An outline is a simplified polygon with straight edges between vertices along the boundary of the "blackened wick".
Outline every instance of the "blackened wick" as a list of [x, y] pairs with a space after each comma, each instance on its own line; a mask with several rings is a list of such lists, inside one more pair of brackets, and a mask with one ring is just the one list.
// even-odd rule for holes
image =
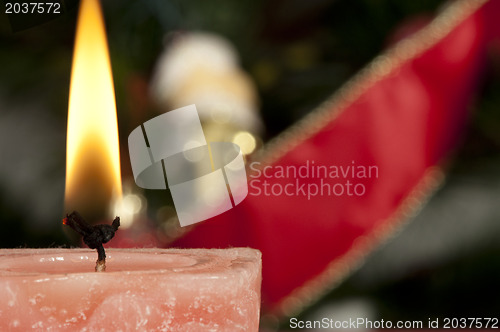
[[84, 243], [91, 249], [97, 249], [98, 257], [97, 263], [104, 263], [106, 256], [103, 244], [111, 240], [114, 236], [120, 225], [120, 218], [116, 216], [111, 225], [106, 224], [90, 225], [76, 210], [63, 219], [63, 224], [69, 226], [81, 235], [82, 235]]

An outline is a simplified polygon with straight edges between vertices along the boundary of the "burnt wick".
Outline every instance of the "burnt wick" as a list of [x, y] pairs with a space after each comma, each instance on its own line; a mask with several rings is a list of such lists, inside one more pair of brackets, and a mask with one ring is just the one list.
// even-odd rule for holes
[[96, 272], [102, 272], [106, 270], [105, 260], [106, 256], [103, 244], [111, 240], [114, 236], [120, 225], [120, 218], [116, 216], [111, 225], [106, 224], [90, 225], [76, 210], [63, 219], [63, 224], [69, 226], [83, 237], [83, 241], [89, 248], [97, 250], [98, 257], [95, 269]]

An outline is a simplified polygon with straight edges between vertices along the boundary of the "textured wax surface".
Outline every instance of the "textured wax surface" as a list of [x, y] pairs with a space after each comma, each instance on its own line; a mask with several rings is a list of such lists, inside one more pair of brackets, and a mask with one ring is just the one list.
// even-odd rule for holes
[[258, 331], [260, 304], [261, 266], [261, 253], [257, 250], [246, 248], [226, 249], [107, 249], [106, 272], [94, 272], [96, 253], [87, 249], [0, 249], [0, 331], [36, 329], [51, 331], [69, 330], [96, 331], [105, 330], [212, 331]]

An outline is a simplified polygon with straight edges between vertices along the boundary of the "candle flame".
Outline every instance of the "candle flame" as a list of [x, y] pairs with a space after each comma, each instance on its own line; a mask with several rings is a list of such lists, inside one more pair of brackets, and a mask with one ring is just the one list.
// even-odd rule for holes
[[119, 156], [118, 129], [113, 81], [103, 17], [99, 0], [82, 0], [80, 5], [73, 59], [70, 90], [67, 134], [66, 189], [65, 193], [66, 209], [77, 209], [85, 213], [89, 210], [107, 213], [110, 205], [115, 200], [121, 198], [122, 192]]

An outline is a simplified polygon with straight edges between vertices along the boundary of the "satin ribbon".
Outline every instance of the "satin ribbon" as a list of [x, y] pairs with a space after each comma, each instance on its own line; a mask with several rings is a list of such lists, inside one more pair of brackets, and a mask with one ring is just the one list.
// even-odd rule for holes
[[[247, 246], [260, 249], [263, 254], [263, 305], [265, 312], [279, 315], [291, 315], [320, 298], [359, 265], [368, 253], [387, 238], [419, 208], [440, 182], [442, 175], [438, 167], [460, 140], [469, 116], [468, 107], [485, 61], [485, 51], [490, 42], [499, 36], [500, 2], [466, 1], [455, 2], [423, 29], [399, 43], [376, 59], [308, 117], [269, 144], [248, 172], [249, 182], [256, 181], [247, 198], [237, 207], [221, 215], [199, 224], [173, 243], [177, 247], [214, 247]], [[318, 195], [309, 199], [303, 195], [253, 195], [252, 190], [264, 189], [264, 182], [277, 188], [297, 183], [297, 177], [285, 178], [258, 176], [268, 165], [268, 173], [279, 166], [297, 168], [312, 164], [342, 167], [353, 165], [378, 167], [378, 177], [351, 179], [366, 189], [364, 195]], [[339, 184], [339, 178], [307, 178], [299, 178], [300, 184]]]

